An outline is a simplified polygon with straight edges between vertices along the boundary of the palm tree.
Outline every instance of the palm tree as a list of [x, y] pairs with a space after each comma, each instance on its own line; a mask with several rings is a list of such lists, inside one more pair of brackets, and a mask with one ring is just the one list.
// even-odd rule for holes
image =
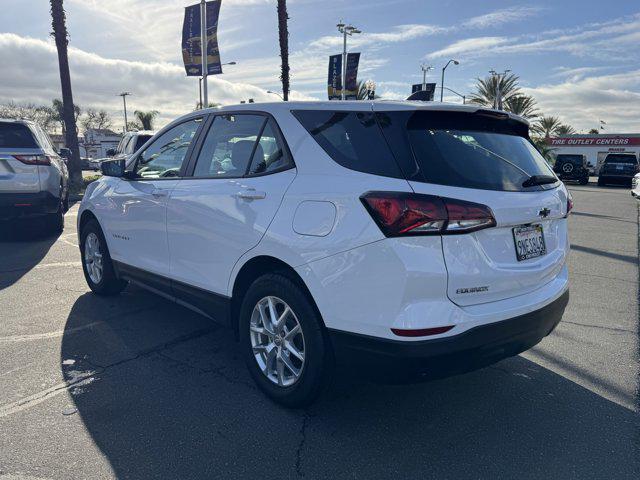
[[503, 103], [508, 102], [511, 96], [522, 95], [518, 83], [519, 77], [513, 74], [507, 75], [495, 75], [489, 76], [483, 79], [477, 78], [476, 92], [471, 94], [469, 98], [469, 102], [488, 107], [494, 107], [499, 89], [501, 99]]
[[538, 111], [536, 107], [536, 102], [534, 98], [530, 96], [522, 94], [517, 94], [509, 97], [503, 101], [504, 110], [528, 119], [535, 119], [538, 115]]
[[591, 134], [598, 134], [600, 133], [598, 129], [597, 128], [594, 128], [590, 129], [588, 133]]
[[[358, 81], [357, 82], [357, 95], [356, 99], [359, 100], [368, 100], [369, 98], [369, 91], [367, 87], [367, 82], [361, 81], [362, 80]], [[380, 98], [379, 96], [374, 93], [374, 99], [376, 99]]]
[[575, 129], [571, 126], [566, 124], [560, 124], [556, 129], [554, 133], [557, 135], [571, 135], [576, 133]]
[[286, 0], [278, 0], [277, 5], [278, 24], [280, 53], [281, 59], [281, 73], [280, 78], [282, 83], [283, 95], [283, 100], [288, 101], [290, 86], [289, 72], [290, 72], [289, 62], [288, 41], [288, 36], [289, 36], [287, 23], [289, 18], [287, 11]]
[[557, 149], [551, 147], [544, 138], [537, 137], [533, 137], [532, 140], [537, 149], [540, 153], [547, 161], [548, 163], [553, 164], [554, 160], [553, 152]]
[[558, 128], [562, 125], [558, 117], [550, 116], [541, 116], [537, 121], [532, 127], [532, 131], [541, 136], [547, 139], [553, 135], [556, 135]]
[[68, 168], [70, 176], [70, 190], [75, 192], [79, 191], [83, 184], [77, 133], [76, 118], [74, 114], [74, 108], [67, 50], [68, 44], [68, 34], [66, 26], [66, 16], [63, 5], [63, 0], [50, 0], [53, 32], [57, 49], [60, 74], [63, 106], [63, 116], [65, 128], [65, 146], [71, 150], [71, 158], [69, 159]]
[[149, 111], [143, 111], [135, 110], [134, 114], [142, 130], [153, 130], [153, 123], [159, 112], [155, 110]]

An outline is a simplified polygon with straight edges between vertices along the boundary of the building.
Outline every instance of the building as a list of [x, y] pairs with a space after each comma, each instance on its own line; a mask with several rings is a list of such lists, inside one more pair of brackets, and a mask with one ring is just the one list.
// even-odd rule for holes
[[635, 134], [581, 134], [569, 135], [547, 139], [547, 143], [552, 149], [551, 153], [554, 157], [560, 154], [582, 154], [586, 155], [590, 170], [597, 174], [602, 163], [609, 153], [634, 153], [636, 157], [640, 157], [640, 133]]
[[109, 129], [90, 129], [85, 132], [84, 141], [81, 150], [84, 149], [86, 158], [103, 158], [107, 157], [107, 150], [116, 148], [122, 137], [121, 134], [115, 132]]

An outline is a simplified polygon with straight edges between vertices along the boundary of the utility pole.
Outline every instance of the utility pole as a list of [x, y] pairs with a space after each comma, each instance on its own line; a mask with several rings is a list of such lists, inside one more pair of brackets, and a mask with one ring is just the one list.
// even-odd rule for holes
[[126, 102], [126, 96], [131, 95], [131, 93], [129, 92], [123, 92], [117, 95], [123, 98], [124, 113], [124, 117], [125, 123], [124, 132], [126, 133], [128, 129], [127, 109]]
[[442, 69], [441, 82], [441, 96], [440, 101], [443, 102], [444, 81], [445, 71], [449, 64], [453, 62], [455, 66], [456, 65], [460, 65], [458, 61], [453, 59], [450, 59], [447, 63]]
[[201, 0], [200, 6], [201, 24], [201, 47], [202, 69], [202, 83], [203, 105], [208, 105], [208, 90], [207, 86], [208, 64], [208, 54], [207, 35], [206, 12], [206, 0]]
[[421, 67], [423, 74], [422, 91], [426, 90], [426, 78], [427, 72], [433, 69], [433, 66], [428, 66], [424, 64], [422, 64]]
[[362, 33], [359, 29], [352, 25], [346, 25], [342, 21], [337, 25], [339, 32], [343, 34], [343, 43], [342, 66], [342, 80], [341, 99], [345, 101], [346, 81], [346, 74], [347, 52], [347, 37], [352, 35]]
[[499, 73], [494, 70], [490, 70], [489, 72], [496, 81], [496, 93], [494, 101], [494, 105], [493, 108], [498, 110], [502, 110], [502, 101], [501, 82], [504, 77], [512, 70], [506, 69], [503, 73]]

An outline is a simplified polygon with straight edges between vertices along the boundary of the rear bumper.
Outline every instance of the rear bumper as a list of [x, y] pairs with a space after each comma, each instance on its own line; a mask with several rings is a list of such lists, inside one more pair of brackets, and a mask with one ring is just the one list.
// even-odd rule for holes
[[52, 213], [56, 212], [60, 203], [60, 199], [48, 191], [42, 191], [34, 193], [0, 193], [0, 219], [9, 219], [26, 216], [31, 216]]
[[335, 330], [329, 332], [338, 363], [373, 369], [377, 372], [386, 372], [400, 375], [407, 374], [430, 378], [438, 378], [470, 371], [486, 366], [508, 357], [516, 355], [532, 347], [553, 331], [561, 319], [569, 299], [569, 290], [552, 302], [535, 311], [508, 319], [474, 327], [457, 335], [430, 340], [418, 341], [402, 341], [379, 338]]

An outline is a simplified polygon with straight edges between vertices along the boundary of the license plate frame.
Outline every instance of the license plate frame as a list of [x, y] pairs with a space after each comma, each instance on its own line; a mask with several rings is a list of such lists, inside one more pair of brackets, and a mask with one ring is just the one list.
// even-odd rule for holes
[[531, 224], [513, 227], [512, 232], [516, 257], [518, 262], [541, 257], [547, 254], [546, 244], [542, 224]]

